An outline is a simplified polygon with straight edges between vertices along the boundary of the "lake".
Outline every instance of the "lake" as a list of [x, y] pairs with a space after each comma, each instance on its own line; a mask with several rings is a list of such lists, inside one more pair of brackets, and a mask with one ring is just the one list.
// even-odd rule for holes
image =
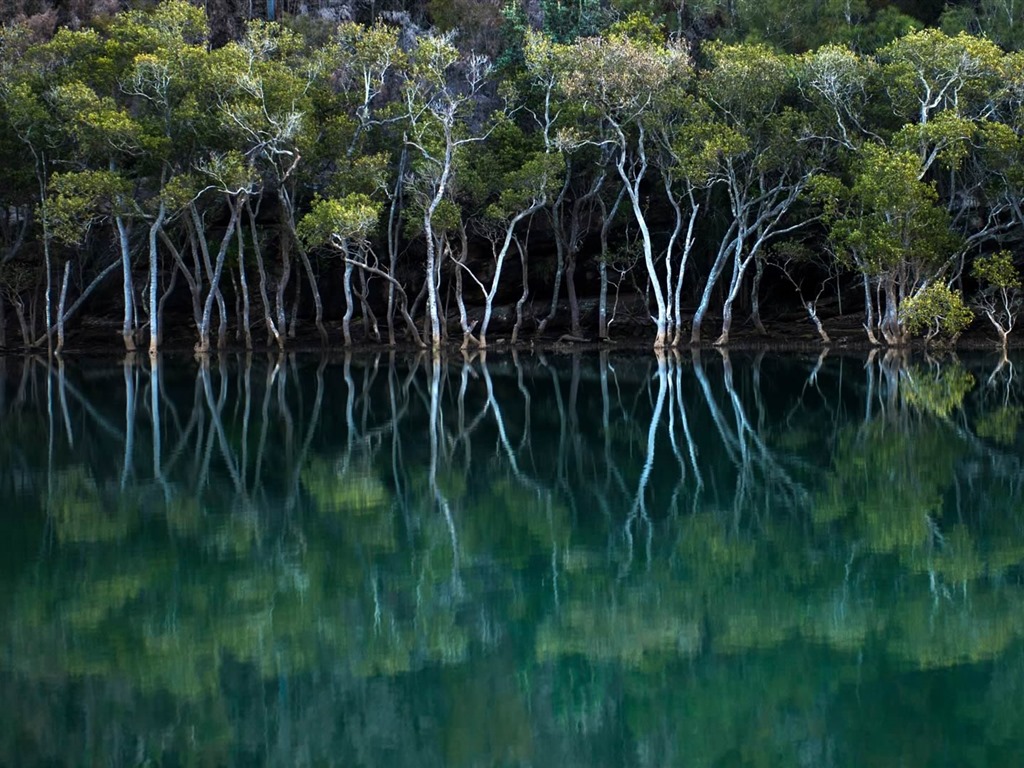
[[1024, 394], [1011, 362], [984, 355], [725, 354], [493, 353], [443, 360], [389, 353], [328, 357], [225, 356], [201, 366], [191, 358], [75, 359], [51, 366], [39, 358], [0, 357], [0, 765], [760, 766], [986, 766], [1024, 764]]

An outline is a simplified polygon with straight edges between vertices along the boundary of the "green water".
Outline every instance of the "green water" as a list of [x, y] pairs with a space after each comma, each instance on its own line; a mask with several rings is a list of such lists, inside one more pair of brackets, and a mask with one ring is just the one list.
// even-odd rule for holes
[[1024, 764], [1024, 396], [1012, 366], [991, 358], [780, 357], [705, 353], [702, 357], [507, 355], [441, 364], [406, 356], [224, 358], [203, 369], [191, 360], [75, 360], [49, 369], [42, 360], [0, 359], [0, 765], [740, 766], [1010, 766]]

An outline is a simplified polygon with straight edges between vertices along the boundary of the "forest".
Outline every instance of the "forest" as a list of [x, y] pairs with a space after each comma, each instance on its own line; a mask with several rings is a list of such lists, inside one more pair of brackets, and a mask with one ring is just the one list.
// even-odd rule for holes
[[433, 349], [550, 340], [640, 339], [658, 349], [712, 342], [724, 347], [741, 332], [767, 335], [774, 319], [798, 318], [826, 345], [837, 317], [863, 343], [897, 348], [915, 339], [946, 345], [971, 326], [1006, 351], [1024, 296], [1020, 274], [1024, 137], [1024, 10], [999, 0], [964, 5], [752, 2], [530, 1], [505, 5], [451, 0], [416, 3], [160, 3], [73, 2], [54, 5], [22, 0], [5, 13], [0, 46], [0, 347], [62, 351], [66, 342], [157, 350], [397, 344]]

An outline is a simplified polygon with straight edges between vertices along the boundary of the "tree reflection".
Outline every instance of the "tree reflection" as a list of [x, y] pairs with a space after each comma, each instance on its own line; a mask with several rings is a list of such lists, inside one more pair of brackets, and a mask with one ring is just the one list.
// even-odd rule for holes
[[[6, 510], [1, 691], [0, 762], [182, 762], [194, 752], [213, 763], [318, 761], [461, 764], [558, 759], [567, 765], [749, 762], [758, 754], [785, 763], [886, 763], [845, 722], [860, 690], [887, 696], [886, 680], [931, 669], [928, 685], [972, 675], [971, 711], [1003, 745], [1024, 744], [1024, 734], [999, 711], [1018, 696], [994, 670], [1020, 666], [1024, 484], [1017, 428], [1022, 397], [1009, 364], [872, 355], [866, 360], [824, 354], [788, 361], [721, 351], [663, 356], [500, 354], [491, 351], [449, 359], [395, 354], [309, 359], [293, 355], [225, 355], [198, 363], [132, 357], [109, 363], [0, 358], [0, 507]], [[903, 762], [928, 762], [926, 744], [899, 744]]]

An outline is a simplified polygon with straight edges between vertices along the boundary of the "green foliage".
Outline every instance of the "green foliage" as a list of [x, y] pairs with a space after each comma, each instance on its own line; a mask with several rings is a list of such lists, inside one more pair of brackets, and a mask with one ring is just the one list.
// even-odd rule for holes
[[993, 254], [977, 258], [972, 265], [972, 275], [980, 281], [996, 289], [1020, 289], [1022, 285], [1020, 273], [1015, 266], [1010, 252], [1004, 250]]
[[119, 174], [108, 171], [84, 171], [75, 173], [54, 174], [50, 181], [50, 196], [45, 204], [47, 218], [54, 238], [60, 242], [70, 245], [80, 244], [88, 234], [93, 225], [116, 213], [125, 213], [122, 202], [129, 197], [130, 189], [129, 183]]
[[941, 335], [952, 341], [973, 322], [974, 314], [964, 302], [960, 291], [953, 291], [944, 282], [935, 282], [907, 299], [899, 306], [900, 320], [909, 332], [916, 335], [923, 334], [929, 341]]
[[365, 194], [353, 193], [342, 198], [314, 199], [309, 213], [299, 222], [297, 233], [308, 246], [313, 247], [333, 243], [342, 244], [348, 241], [363, 242], [370, 236], [377, 225], [381, 212], [381, 206]]

